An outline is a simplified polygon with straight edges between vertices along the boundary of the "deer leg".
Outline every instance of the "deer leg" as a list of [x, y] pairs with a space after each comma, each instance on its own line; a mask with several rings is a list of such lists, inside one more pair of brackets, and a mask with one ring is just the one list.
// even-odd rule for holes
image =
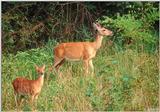
[[16, 103], [17, 110], [18, 112], [21, 108], [22, 100], [23, 100], [20, 94], [19, 94], [15, 92], [14, 94], [14, 98]]
[[65, 59], [64, 59], [60, 61], [55, 67], [57, 71], [58, 71], [60, 67], [65, 61]]
[[88, 74], [88, 70], [89, 62], [88, 60], [84, 60], [84, 65], [85, 69], [84, 67], [85, 71], [85, 74]]
[[94, 67], [92, 61], [93, 60], [89, 60], [89, 65], [92, 71], [93, 74], [94, 72]]
[[19, 105], [21, 109], [21, 106], [24, 100], [23, 96], [24, 97], [25, 96], [20, 95], [19, 101]]
[[55, 56], [54, 60], [54, 64], [53, 67], [57, 66], [63, 59], [64, 58], [59, 58]]
[[65, 59], [64, 59], [56, 66], [55, 67], [57, 74], [59, 74], [60, 77], [62, 77], [62, 75], [59, 71], [60, 66], [64, 63]]
[[34, 97], [35, 101], [36, 100], [38, 99], [38, 95], [37, 93]]
[[18, 107], [18, 98], [16, 97], [18, 97], [16, 92], [14, 92], [14, 97], [16, 105], [17, 109]]
[[31, 95], [30, 104], [30, 105], [33, 111], [34, 110], [33, 107], [34, 109], [33, 102], [35, 97], [34, 96], [36, 95]]
[[37, 101], [39, 93], [38, 95], [37, 93], [34, 97], [35, 101], [35, 105], [37, 108]]
[[56, 68], [57, 73], [59, 68], [58, 66], [63, 64], [64, 63], [60, 64], [64, 59], [65, 58], [59, 58], [55, 57], [54, 63], [53, 67]]

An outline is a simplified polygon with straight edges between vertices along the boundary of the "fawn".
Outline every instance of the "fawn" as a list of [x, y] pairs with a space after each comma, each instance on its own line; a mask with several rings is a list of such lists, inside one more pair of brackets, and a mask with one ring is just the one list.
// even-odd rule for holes
[[101, 46], [102, 41], [104, 36], [111, 36], [113, 35], [112, 31], [109, 30], [103, 27], [99, 24], [97, 23], [93, 23], [93, 27], [98, 31], [97, 33], [96, 40], [93, 42], [74, 42], [62, 43], [58, 45], [54, 48], [54, 64], [53, 66], [56, 70], [58, 72], [59, 67], [63, 64], [65, 60], [77, 61], [82, 60], [83, 60], [84, 64], [85, 73], [88, 73], [88, 68], [90, 67], [94, 73], [94, 67], [92, 63], [92, 60], [95, 56], [97, 51]]
[[[16, 78], [12, 83], [14, 90], [16, 105], [17, 106], [21, 104], [22, 102], [22, 97], [23, 95], [27, 95], [31, 96], [31, 106], [33, 102], [33, 101], [38, 98], [39, 93], [40, 94], [42, 86], [43, 86], [44, 79], [45, 65], [44, 65], [41, 67], [35, 66], [35, 68], [38, 73], [38, 74], [42, 74], [35, 80], [30, 80], [25, 78], [19, 77], [21, 78]], [[18, 96], [20, 96], [20, 100], [19, 98], [20, 101], [18, 103]]]

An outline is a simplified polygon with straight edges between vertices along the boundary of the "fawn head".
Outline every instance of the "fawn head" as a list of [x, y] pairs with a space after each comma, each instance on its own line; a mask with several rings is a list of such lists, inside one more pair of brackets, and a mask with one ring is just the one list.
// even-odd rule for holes
[[94, 30], [95, 28], [99, 33], [100, 35], [107, 36], [112, 36], [113, 34], [113, 32], [103, 27], [98, 23], [93, 23]]
[[43, 67], [37, 67], [39, 66], [35, 65], [36, 70], [38, 73], [39, 74], [44, 74], [45, 70], [45, 65], [41, 66]]

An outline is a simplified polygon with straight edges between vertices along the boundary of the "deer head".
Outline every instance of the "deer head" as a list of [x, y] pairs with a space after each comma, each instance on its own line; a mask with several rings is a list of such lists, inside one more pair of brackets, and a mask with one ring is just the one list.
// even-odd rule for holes
[[36, 70], [38, 73], [39, 74], [44, 74], [45, 70], [45, 65], [41, 66], [43, 67], [37, 67], [39, 66], [35, 65]]
[[100, 35], [105, 36], [112, 36], [113, 34], [113, 32], [103, 27], [98, 23], [93, 23], [94, 30], [95, 29], [96, 29]]

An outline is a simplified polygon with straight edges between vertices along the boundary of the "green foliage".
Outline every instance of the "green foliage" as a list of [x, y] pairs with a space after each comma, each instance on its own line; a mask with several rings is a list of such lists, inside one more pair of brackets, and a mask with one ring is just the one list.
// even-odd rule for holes
[[157, 45], [158, 41], [158, 31], [154, 26], [157, 20], [158, 22], [159, 18], [159, 11], [156, 3], [151, 4], [153, 3], [132, 2], [134, 3], [129, 3], [123, 6], [129, 12], [125, 14], [120, 13], [116, 13], [116, 16], [112, 17], [107, 16], [103, 16], [103, 18], [98, 20], [101, 23], [105, 26], [111, 28], [114, 33], [114, 37], [112, 39], [117, 45], [118, 46], [122, 48], [130, 47], [131, 48], [139, 48], [139, 51], [143, 51], [152, 52], [152, 53], [158, 49]]
[[[135, 17], [130, 14], [129, 14], [121, 16], [117, 15], [117, 18], [115, 19], [110, 18], [106, 16], [105, 15], [103, 20], [98, 20], [103, 24], [113, 28], [114, 34], [114, 41], [122, 47], [128, 45], [129, 45], [134, 48], [138, 46], [142, 46], [144, 47], [140, 50], [143, 50], [151, 52], [156, 50], [157, 49], [156, 45], [158, 40], [158, 34], [150, 28], [148, 28], [148, 27], [144, 21], [140, 19], [136, 19]], [[154, 19], [153, 21], [155, 21]]]
[[142, 21], [138, 20], [134, 20], [136, 19], [130, 15], [126, 15], [125, 17], [125, 15], [121, 17], [119, 15], [117, 18], [113, 23], [115, 26], [120, 32], [122, 37], [131, 39], [137, 42], [141, 42], [142, 41], [150, 43], [154, 43], [155, 41], [155, 37], [152, 37], [152, 33], [147, 31], [148, 30], [143, 29], [144, 26], [143, 25]]
[[133, 2], [132, 4], [127, 6], [129, 10], [129, 13], [133, 15], [135, 18], [140, 19], [142, 20], [145, 25], [144, 29], [145, 28], [146, 28], [150, 27], [148, 28], [154, 27], [151, 25], [155, 23], [154, 22], [159, 20], [159, 12], [158, 5], [157, 3], [159, 2], [151, 2], [153, 3], [149, 2], [144, 2], [146, 3], [138, 2]]

